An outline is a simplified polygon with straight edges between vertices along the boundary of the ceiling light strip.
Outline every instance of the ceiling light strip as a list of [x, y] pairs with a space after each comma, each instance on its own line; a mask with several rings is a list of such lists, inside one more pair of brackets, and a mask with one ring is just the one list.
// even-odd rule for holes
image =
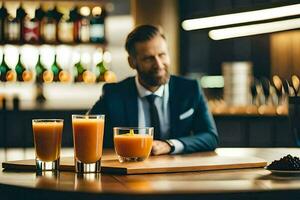
[[300, 18], [295, 19], [285, 20], [275, 22], [263, 23], [251, 25], [247, 25], [235, 27], [219, 29], [211, 30], [209, 33], [209, 37], [213, 39], [214, 40], [219, 40], [233, 38], [245, 36], [255, 35], [260, 34], [276, 32], [281, 31], [290, 30], [300, 28]]
[[185, 20], [182, 23], [182, 28], [187, 31], [201, 29], [221, 26], [237, 24], [242, 23], [253, 22], [258, 21], [278, 18], [291, 16], [300, 14], [300, 4], [293, 4], [295, 5], [284, 6], [273, 8], [263, 9], [254, 11], [250, 11], [238, 13], [222, 15], [202, 18], [193, 19]]

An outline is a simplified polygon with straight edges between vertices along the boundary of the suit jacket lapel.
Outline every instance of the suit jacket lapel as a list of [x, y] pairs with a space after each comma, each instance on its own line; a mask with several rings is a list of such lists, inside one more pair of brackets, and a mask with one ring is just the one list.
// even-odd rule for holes
[[178, 111], [179, 113], [178, 107], [179, 105], [178, 98], [176, 95], [175, 86], [174, 77], [173, 79], [171, 75], [171, 77], [169, 83], [169, 94], [170, 112], [170, 138], [175, 137], [177, 136], [177, 132], [178, 116], [179, 116]]
[[130, 92], [127, 94], [123, 94], [127, 97], [125, 98], [126, 100], [125, 104], [126, 106], [125, 111], [128, 123], [128, 126], [135, 127], [139, 126], [138, 125], [138, 103], [137, 99], [138, 93], [137, 95], [137, 90], [134, 77], [132, 80], [131, 78], [128, 85], [128, 90], [125, 90]]

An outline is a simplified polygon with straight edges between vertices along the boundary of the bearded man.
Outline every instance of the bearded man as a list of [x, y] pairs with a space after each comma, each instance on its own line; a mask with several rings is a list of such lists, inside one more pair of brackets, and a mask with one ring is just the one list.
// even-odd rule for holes
[[100, 98], [90, 110], [89, 114], [105, 114], [105, 122], [104, 147], [113, 147], [113, 127], [154, 127], [154, 139], [152, 149], [152, 155], [171, 154], [187, 153], [201, 151], [210, 151], [216, 149], [218, 142], [218, 134], [216, 128], [215, 123], [209, 110], [203, 92], [196, 81], [177, 76], [170, 75], [169, 71], [170, 59], [166, 39], [162, 32], [157, 27], [150, 25], [142, 25], [135, 28], [127, 37], [125, 47], [128, 54], [128, 60], [130, 67], [134, 69], [137, 73], [135, 77], [130, 77], [118, 83], [105, 84]]

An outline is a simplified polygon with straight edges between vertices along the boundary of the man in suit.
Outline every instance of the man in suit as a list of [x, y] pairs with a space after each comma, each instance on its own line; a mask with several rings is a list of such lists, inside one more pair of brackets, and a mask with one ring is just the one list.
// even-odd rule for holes
[[137, 71], [136, 77], [130, 77], [118, 83], [106, 84], [103, 87], [103, 92], [101, 97], [90, 110], [90, 114], [105, 114], [105, 126], [104, 147], [113, 147], [113, 134], [112, 129], [117, 126], [134, 127], [140, 126], [145, 127], [154, 126], [154, 139], [152, 150], [152, 155], [186, 153], [200, 151], [206, 151], [213, 150], [217, 147], [218, 141], [218, 136], [214, 121], [208, 109], [206, 101], [203, 93], [195, 80], [190, 80], [181, 77], [170, 75], [169, 70], [170, 61], [168, 49], [165, 37], [156, 26], [149, 25], [143, 25], [137, 27], [128, 35], [125, 46], [128, 53], [128, 60], [130, 67]]

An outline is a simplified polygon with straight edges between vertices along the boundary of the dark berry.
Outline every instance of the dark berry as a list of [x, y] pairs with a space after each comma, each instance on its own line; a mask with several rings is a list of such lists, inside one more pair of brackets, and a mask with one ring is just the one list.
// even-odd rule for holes
[[299, 157], [294, 156], [294, 157], [289, 154], [288, 155], [283, 157], [278, 160], [274, 160], [271, 164], [267, 166], [267, 169], [274, 170], [300, 170], [300, 161]]

